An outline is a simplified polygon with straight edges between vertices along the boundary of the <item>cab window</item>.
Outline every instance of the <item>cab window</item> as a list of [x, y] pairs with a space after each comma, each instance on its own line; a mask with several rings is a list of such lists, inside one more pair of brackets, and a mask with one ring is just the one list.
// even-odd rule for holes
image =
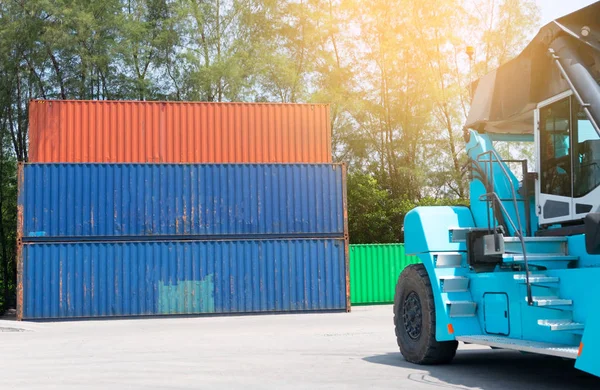
[[571, 186], [572, 182], [571, 177], [570, 140], [571, 116], [570, 97], [544, 107], [540, 109], [540, 142], [541, 154], [540, 158], [541, 170], [540, 175], [542, 193], [560, 196], [571, 197]]
[[573, 122], [574, 132], [573, 153], [574, 167], [574, 197], [582, 197], [600, 185], [600, 136], [599, 136], [585, 112], [579, 104], [574, 104]]

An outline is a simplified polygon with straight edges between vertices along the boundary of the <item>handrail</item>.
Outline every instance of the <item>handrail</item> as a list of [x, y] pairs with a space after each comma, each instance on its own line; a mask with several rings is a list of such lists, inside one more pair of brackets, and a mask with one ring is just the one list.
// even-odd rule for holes
[[505, 207], [502, 203], [501, 200], [496, 192], [491, 192], [482, 195], [478, 198], [481, 200], [485, 200], [486, 197], [490, 197], [491, 196], [495, 198], [498, 202], [498, 204], [504, 213], [507, 214], [507, 219], [510, 224], [515, 231], [517, 231], [518, 230], [515, 224], [510, 216], [509, 216], [507, 211]]
[[510, 174], [503, 165], [500, 157], [495, 150], [491, 149], [477, 156], [477, 161], [482, 156], [489, 154], [490, 170], [492, 193], [518, 236], [521, 243], [526, 274], [527, 300], [529, 305], [533, 304], [531, 285], [529, 279], [529, 269], [526, 251], [525, 241], [523, 235], [523, 230], [520, 215], [518, 208], [516, 192], [512, 183], [509, 187], [511, 188], [513, 205], [517, 220], [518, 230], [494, 189], [493, 182], [493, 165], [492, 156], [496, 159], [505, 177], [511, 182]]
[[[523, 175], [523, 189], [527, 195], [529, 191], [528, 177], [527, 160], [505, 159], [500, 158], [496, 152], [496, 158], [499, 162], [512, 163], [520, 163]], [[520, 225], [521, 231], [525, 230], [527, 236], [531, 236], [531, 228], [530, 211], [529, 200], [525, 197], [521, 199], [514, 199], [518, 202], [523, 202], [525, 214], [525, 228], [524, 230]], [[493, 163], [492, 159], [481, 161], [480, 157], [487, 154], [491, 154], [491, 152], [484, 152], [477, 157], [477, 161], [486, 163], [490, 161], [490, 170], [492, 174], [491, 184], [493, 188]], [[501, 164], [505, 178], [506, 178], [510, 183], [511, 179], [507, 172]], [[516, 195], [513, 190], [513, 199]], [[501, 198], [500, 201], [504, 201]]]
[[[511, 182], [511, 178], [507, 170], [502, 164], [502, 160], [495, 150], [491, 149], [490, 151], [484, 152], [477, 156], [477, 162], [489, 162], [490, 164], [491, 187], [494, 192], [493, 173], [493, 165], [492, 156], [496, 159], [506, 179]], [[512, 195], [511, 199], [513, 203], [515, 210], [517, 218], [518, 230], [513, 223], [513, 228], [518, 235], [523, 236], [523, 229], [518, 210], [516, 191], [511, 183], [510, 187]], [[487, 161], [481, 161], [479, 157], [489, 154], [491, 158]], [[509, 220], [510, 216], [504, 207], [503, 210]], [[498, 197], [496, 193], [496, 199], [501, 203], [499, 196]]]
[[[480, 164], [481, 161], [470, 159], [469, 164], [477, 166], [477, 170], [480, 176], [481, 174], [482, 176], [478, 178], [483, 182], [485, 180], [484, 184], [487, 190], [490, 184], [488, 183], [487, 174]], [[489, 234], [491, 231], [491, 225], [490, 210], [494, 207], [490, 205], [490, 201], [489, 196], [486, 200], [487, 206], [486, 211], [487, 209], [488, 232]], [[493, 216], [498, 220], [501, 224], [503, 222], [499, 220], [498, 216]], [[480, 200], [482, 200], [481, 198], [480, 196]]]

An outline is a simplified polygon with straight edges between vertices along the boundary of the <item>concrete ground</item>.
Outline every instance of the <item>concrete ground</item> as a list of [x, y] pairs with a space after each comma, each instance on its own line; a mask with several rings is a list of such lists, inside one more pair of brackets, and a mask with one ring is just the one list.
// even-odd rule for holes
[[404, 361], [396, 346], [390, 306], [369, 307], [354, 307], [352, 313], [189, 318], [175, 318], [39, 323], [0, 321], [0, 388], [5, 389], [205, 389], [224, 388], [265, 389], [311, 389], [330, 388], [353, 389], [373, 388], [382, 389], [460, 389], [509, 390], [600, 389], [600, 380], [574, 369], [572, 361], [497, 350], [462, 344], [452, 365], [429, 367], [411, 365]]

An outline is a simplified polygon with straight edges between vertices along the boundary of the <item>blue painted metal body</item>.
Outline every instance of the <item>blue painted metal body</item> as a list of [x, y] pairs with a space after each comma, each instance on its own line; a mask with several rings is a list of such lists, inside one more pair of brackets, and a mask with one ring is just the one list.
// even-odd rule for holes
[[[446, 276], [462, 276], [466, 270], [449, 268], [445, 269], [435, 269], [435, 255], [441, 253], [466, 253], [466, 244], [451, 242], [448, 229], [457, 228], [475, 227], [472, 214], [468, 207], [446, 206], [426, 206], [413, 209], [405, 216], [405, 244], [406, 252], [418, 256], [426, 268], [431, 280], [436, 309], [436, 338], [440, 341], [454, 340], [454, 335], [449, 333], [448, 325], [450, 321], [445, 303], [448, 298], [448, 293], [442, 292], [440, 278]], [[481, 333], [480, 324], [471, 318], [460, 318], [453, 322], [453, 326], [463, 327], [474, 333]], [[468, 292], [463, 292], [460, 298], [466, 299]]]
[[200, 236], [237, 236], [274, 235], [304, 237], [339, 237], [344, 235], [343, 165], [331, 164], [24, 164], [18, 205], [23, 214], [23, 240], [101, 240], [129, 237], [186, 236], [193, 238]]
[[349, 310], [346, 243], [344, 239], [303, 239], [299, 240], [257, 240], [121, 242], [27, 243], [23, 245], [19, 261], [22, 268], [23, 296], [23, 319], [67, 319], [71, 318], [195, 314]]
[[[550, 239], [526, 238], [526, 251], [532, 273], [548, 278], [532, 284], [532, 295], [539, 299], [548, 299], [547, 303], [528, 305], [526, 284], [517, 277], [525, 275], [522, 270], [523, 262], [517, 258], [522, 250], [517, 242], [506, 250], [503, 266], [488, 272], [474, 272], [467, 262], [467, 250], [464, 242], [453, 242], [449, 230], [460, 228], [486, 228], [488, 211], [486, 202], [479, 199], [486, 191], [479, 177], [475, 175], [471, 184], [471, 207], [417, 207], [407, 214], [405, 220], [405, 247], [407, 253], [417, 255], [425, 266], [432, 284], [436, 309], [436, 338], [440, 341], [454, 340], [461, 336], [492, 336], [515, 340], [549, 343], [580, 351], [573, 356], [577, 368], [600, 376], [600, 313], [598, 304], [600, 272], [600, 255], [588, 255], [585, 248], [584, 235], [580, 234]], [[511, 173], [510, 180], [506, 180], [498, 166], [493, 169], [494, 190], [504, 199], [512, 199], [512, 188], [518, 190], [521, 185]], [[472, 159], [493, 148], [490, 139], [485, 135], [472, 132], [466, 149]], [[473, 315], [451, 316], [452, 302], [473, 302], [476, 308]], [[449, 253], [461, 255], [461, 265], [449, 268], [436, 267], [437, 257]], [[463, 277], [468, 279], [468, 288], [464, 290], [445, 291], [444, 284], [449, 277]], [[525, 222], [523, 202], [515, 209], [510, 202], [504, 201], [507, 213], [514, 221], [519, 211], [522, 222]], [[553, 329], [547, 325], [549, 321], [562, 322], [574, 325], [572, 329]], [[537, 217], [532, 213], [532, 233], [537, 229]], [[492, 174], [489, 161], [483, 169], [488, 175]], [[553, 300], [559, 303], [547, 304]], [[510, 266], [520, 266], [520, 270]]]

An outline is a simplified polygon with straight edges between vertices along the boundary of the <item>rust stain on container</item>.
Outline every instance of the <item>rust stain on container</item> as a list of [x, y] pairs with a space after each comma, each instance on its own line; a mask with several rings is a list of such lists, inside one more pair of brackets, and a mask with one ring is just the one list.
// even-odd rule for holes
[[24, 164], [21, 162], [19, 162], [17, 168], [17, 196], [18, 200], [17, 207], [17, 224], [16, 237], [18, 242], [23, 237], [24, 215], [23, 208], [24, 184]]
[[31, 100], [29, 111], [29, 161], [34, 163], [53, 162], [227, 163], [325, 163], [332, 161], [330, 116], [329, 105], [314, 104], [169, 102], [42, 100]]
[[342, 165], [342, 187], [343, 209], [344, 240], [345, 265], [346, 289], [346, 304], [347, 312], [351, 312], [350, 278], [349, 265], [349, 236], [348, 213], [347, 188], [347, 166], [344, 162]]
[[24, 179], [24, 172], [23, 170], [24, 164], [20, 162], [17, 167], [17, 195], [18, 199], [17, 212], [16, 250], [17, 282], [16, 290], [17, 300], [16, 304], [17, 308], [17, 319], [22, 321], [23, 317], [23, 262], [23, 243], [22, 245], [24, 215], [23, 210], [23, 197], [24, 193], [23, 189]]
[[17, 262], [17, 296], [17, 304], [16, 302], [17, 310], [17, 320], [23, 320], [23, 309], [24, 305], [23, 292], [23, 245], [21, 240], [17, 240], [16, 256]]

